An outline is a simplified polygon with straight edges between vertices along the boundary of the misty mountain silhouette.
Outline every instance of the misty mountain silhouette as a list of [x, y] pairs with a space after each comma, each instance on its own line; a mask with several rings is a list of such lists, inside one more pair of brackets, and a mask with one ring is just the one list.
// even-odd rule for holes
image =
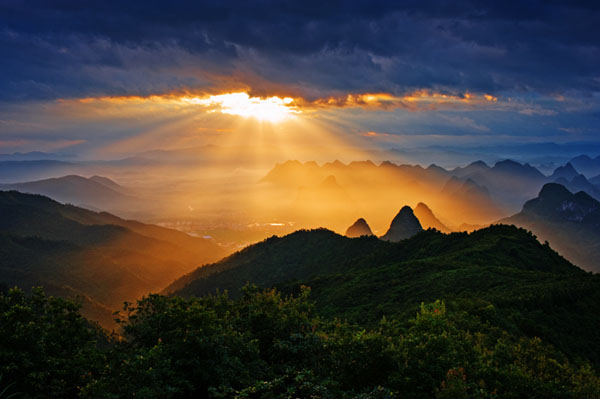
[[320, 167], [314, 162], [310, 162], [302, 163], [296, 160], [290, 160], [276, 165], [259, 181], [273, 183], [285, 186], [294, 186], [294, 187], [310, 185], [315, 185], [322, 181], [324, 177]]
[[471, 178], [466, 178], [464, 181], [454, 176], [446, 182], [442, 192], [454, 196], [460, 196], [474, 200], [485, 201], [492, 201], [487, 188], [479, 184]]
[[318, 186], [318, 188], [321, 189], [337, 191], [342, 189], [341, 187], [338, 183], [334, 175], [328, 175]]
[[73, 172], [77, 165], [74, 163], [56, 160], [22, 160], [18, 161], [0, 161], [0, 181], [10, 183], [48, 177], [67, 174]]
[[352, 238], [364, 236], [372, 236], [373, 234], [371, 229], [367, 222], [362, 218], [360, 218], [346, 230], [345, 236]]
[[106, 161], [88, 161], [82, 162], [47, 159], [35, 160], [0, 160], [0, 182], [7, 184], [11, 184], [53, 178], [60, 176], [76, 174], [96, 174], [100, 173], [107, 168], [121, 168], [125, 167], [138, 168], [159, 165], [155, 161], [148, 159], [137, 157], [130, 157], [128, 158]]
[[521, 164], [512, 160], [508, 159], [506, 160], [497, 162], [491, 170], [497, 174], [501, 174], [513, 176], [519, 176], [522, 178], [534, 180], [541, 180], [546, 177], [538, 170], [534, 167], [527, 163]]
[[381, 237], [381, 240], [397, 242], [409, 238], [422, 231], [424, 231], [419, 221], [415, 216], [412, 209], [408, 206], [404, 206], [393, 219], [386, 234]]
[[120, 185], [114, 181], [106, 177], [95, 175], [89, 178], [88, 179], [88, 180], [96, 182], [114, 190], [115, 191], [122, 193], [126, 193], [130, 190]]
[[500, 204], [504, 208], [515, 210], [520, 208], [523, 203], [538, 193], [543, 184], [547, 182], [547, 178], [538, 170], [534, 167], [528, 164], [522, 164], [512, 160], [504, 160], [498, 162], [491, 167], [481, 161], [474, 162], [464, 168], [458, 168], [452, 171], [453, 175], [458, 177], [462, 180], [470, 179], [480, 186], [486, 188], [490, 197], [496, 204]]
[[60, 202], [101, 209], [110, 209], [134, 207], [136, 202], [139, 200], [128, 194], [128, 190], [109, 179], [105, 177], [95, 176], [88, 178], [76, 175], [69, 175], [57, 178], [51, 178], [37, 181], [9, 184], [0, 184], [0, 190], [16, 190], [25, 193], [34, 194], [38, 194], [50, 197]]
[[580, 155], [570, 160], [570, 163], [574, 166], [576, 170], [583, 174], [588, 178], [594, 176], [600, 175], [600, 156], [593, 158], [587, 155]]
[[554, 180], [555, 183], [560, 184], [566, 187], [569, 191], [573, 192], [577, 192], [582, 191], [593, 197], [598, 200], [600, 200], [600, 189], [589, 181], [586, 178], [583, 174], [579, 174], [569, 180], [562, 177]]
[[99, 213], [69, 205], [64, 205], [44, 196], [20, 193], [15, 191], [0, 191], [0, 277], [0, 282], [8, 286], [16, 285], [27, 289], [35, 285], [44, 285], [53, 295], [72, 296], [80, 294], [89, 299], [84, 312], [105, 325], [112, 323], [112, 314], [98, 310], [102, 308], [118, 309], [124, 300], [132, 300], [142, 295], [162, 289], [171, 281], [204, 263], [217, 260], [227, 253], [219, 246], [209, 241], [192, 237], [180, 232], [160, 227], [122, 219], [105, 212]]
[[425, 203], [419, 202], [415, 208], [414, 213], [420, 222], [423, 228], [434, 228], [442, 232], [447, 233], [452, 231], [446, 226], [437, 218], [429, 207]]
[[[346, 191], [360, 209], [372, 207], [387, 209], [393, 198], [408, 203], [421, 201], [435, 208], [440, 217], [456, 225], [462, 224], [476, 226], [485, 225], [504, 216], [516, 213], [524, 203], [538, 194], [544, 184], [556, 181], [574, 192], [583, 191], [600, 200], [600, 189], [580, 174], [572, 162], [556, 169], [550, 177], [544, 176], [539, 170], [527, 163], [522, 164], [512, 160], [501, 160], [491, 166], [480, 160], [461, 168], [456, 168], [450, 171], [435, 165], [424, 168], [418, 165], [397, 165], [386, 160], [378, 166], [369, 161], [352, 162], [347, 165], [337, 161], [320, 166], [314, 162], [290, 161], [277, 165], [262, 180], [286, 187], [293, 184], [304, 187], [327, 186], [338, 186]], [[375, 224], [385, 222], [384, 214], [364, 214]], [[326, 196], [305, 195], [312, 203], [319, 200], [323, 209], [327, 203]], [[329, 208], [333, 211], [344, 201], [336, 199]], [[588, 157], [579, 157], [590, 162], [596, 162]], [[369, 191], [378, 195], [363, 195]], [[324, 210], [320, 215], [327, 215]], [[345, 213], [350, 214], [350, 209]]]
[[453, 176], [460, 177], [465, 177], [478, 174], [484, 174], [490, 170], [490, 167], [483, 161], [479, 160], [474, 162], [473, 162], [468, 165], [464, 167], [459, 167], [452, 170], [451, 173]]
[[567, 179], [565, 180], [569, 181], [580, 175], [570, 162], [565, 165], [557, 168], [556, 168], [552, 174], [549, 178], [551, 181], [555, 181], [560, 178]]
[[500, 223], [509, 223], [529, 229], [542, 240], [547, 240], [556, 250], [576, 264], [587, 270], [600, 272], [600, 203], [585, 192], [581, 191], [574, 194], [562, 185], [554, 183], [547, 183], [542, 189], [537, 197], [525, 203], [521, 212], [509, 218], [501, 219]]
[[[401, 201], [407, 203], [425, 202], [434, 207], [441, 216], [457, 224], [465, 222], [474, 223], [486, 223], [507, 214], [485, 194], [485, 188], [472, 179], [453, 177], [450, 172], [434, 164], [424, 168], [418, 165], [397, 165], [386, 160], [378, 166], [369, 161], [352, 162], [346, 165], [338, 161], [320, 166], [313, 162], [288, 161], [277, 165], [267, 173], [261, 181], [283, 190], [298, 187], [308, 190], [329, 181], [329, 185], [334, 185], [330, 175], [334, 177], [338, 186], [342, 187], [356, 205], [352, 210], [369, 209], [370, 213], [366, 215], [371, 222], [379, 224], [386, 222], [386, 213], [395, 211], [391, 204]], [[297, 218], [313, 213], [314, 200], [319, 202], [318, 207], [325, 208], [329, 205], [331, 215], [339, 206], [334, 203], [328, 204], [329, 200], [325, 195], [316, 196], [305, 193], [302, 198], [310, 199], [306, 202], [296, 201], [299, 210]], [[455, 181], [460, 181], [453, 190], [442, 192], [445, 185], [453, 186]], [[346, 216], [355, 215], [357, 212], [346, 212]], [[323, 217], [318, 221], [323, 221], [327, 214], [322, 212]], [[295, 195], [289, 192], [288, 196]]]

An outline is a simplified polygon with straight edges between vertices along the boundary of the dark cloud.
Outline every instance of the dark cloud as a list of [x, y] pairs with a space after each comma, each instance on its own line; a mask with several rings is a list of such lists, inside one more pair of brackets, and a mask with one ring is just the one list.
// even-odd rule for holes
[[422, 88], [451, 92], [533, 92], [557, 95], [571, 90], [587, 96], [600, 90], [600, 3], [571, 1], [401, 1], [201, 1], [30, 1], [4, 0], [0, 5], [0, 98], [4, 100], [43, 99], [97, 95], [148, 94], [173, 90], [210, 88], [219, 77], [234, 77], [259, 92], [267, 85], [307, 96], [335, 95], [345, 92], [387, 91], [398, 94]]

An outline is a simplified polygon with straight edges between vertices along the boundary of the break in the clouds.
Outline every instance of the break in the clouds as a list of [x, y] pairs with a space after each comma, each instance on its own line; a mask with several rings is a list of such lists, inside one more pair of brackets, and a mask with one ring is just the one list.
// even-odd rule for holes
[[[293, 97], [299, 106], [334, 109], [325, 111], [325, 116], [347, 130], [362, 134], [369, 131], [383, 133], [370, 138], [419, 135], [460, 135], [541, 138], [545, 135], [556, 141], [594, 140], [600, 116], [600, 3], [579, 1], [352, 1], [108, 1], [39, 1], [5, 0], [0, 3], [0, 105], [1, 133], [5, 141], [18, 140], [26, 132], [33, 141], [39, 139], [39, 129], [24, 129], [28, 105], [70, 99], [138, 96], [203, 95], [244, 92], [263, 97]], [[48, 137], [65, 122], [53, 124], [36, 117]], [[65, 135], [69, 128], [61, 130], [61, 140], [82, 140], [92, 144], [95, 138]], [[347, 107], [367, 108], [365, 112], [341, 114]], [[374, 92], [377, 96], [375, 102], [362, 101]], [[375, 115], [382, 108], [388, 113]]]

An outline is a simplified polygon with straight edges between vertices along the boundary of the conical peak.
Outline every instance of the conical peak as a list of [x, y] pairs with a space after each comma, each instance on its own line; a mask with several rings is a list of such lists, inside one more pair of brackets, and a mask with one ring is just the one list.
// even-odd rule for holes
[[373, 235], [372, 231], [370, 227], [364, 218], [360, 218], [355, 221], [353, 225], [348, 228], [345, 235], [348, 237], [356, 237]]
[[404, 205], [392, 221], [390, 227], [385, 235], [380, 238], [389, 241], [399, 241], [410, 237], [423, 230], [421, 224], [415, 215], [411, 207]]

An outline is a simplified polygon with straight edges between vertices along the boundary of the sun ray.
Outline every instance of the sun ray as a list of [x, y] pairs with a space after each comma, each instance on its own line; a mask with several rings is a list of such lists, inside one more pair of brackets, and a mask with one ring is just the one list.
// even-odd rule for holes
[[217, 111], [226, 114], [235, 115], [275, 123], [294, 118], [296, 114], [302, 112], [293, 104], [294, 100], [289, 97], [282, 98], [275, 96], [265, 98], [255, 97], [250, 97], [248, 93], [241, 92], [239, 93], [230, 93], [210, 96], [206, 98], [190, 97], [185, 97], [181, 100], [193, 104], [198, 104], [210, 107], [213, 112]]

